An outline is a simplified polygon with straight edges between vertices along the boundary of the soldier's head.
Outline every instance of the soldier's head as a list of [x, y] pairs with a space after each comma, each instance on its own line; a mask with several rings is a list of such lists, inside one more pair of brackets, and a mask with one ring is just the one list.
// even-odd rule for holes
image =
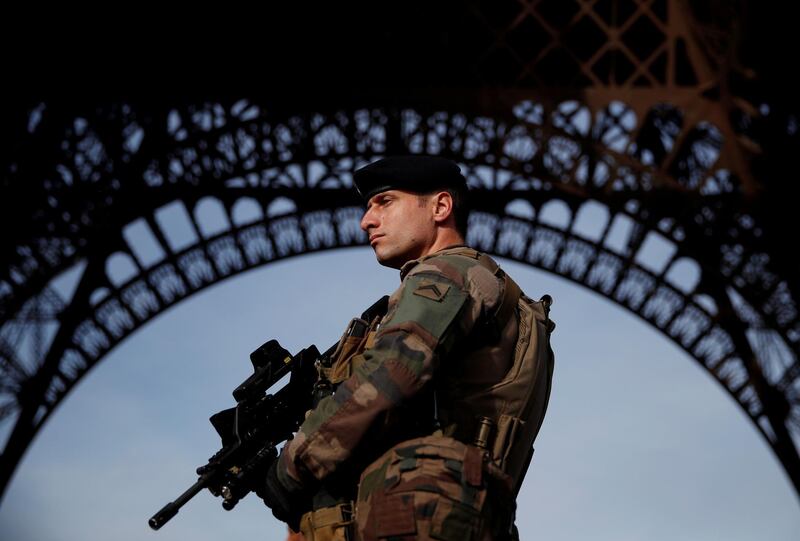
[[399, 268], [407, 261], [418, 258], [450, 245], [463, 243], [465, 234], [469, 209], [467, 201], [468, 193], [466, 181], [455, 162], [443, 158], [428, 156], [397, 156], [384, 158], [357, 170], [354, 174], [354, 184], [367, 205], [367, 210], [361, 221], [361, 228], [368, 233], [370, 242], [380, 263], [390, 267]]

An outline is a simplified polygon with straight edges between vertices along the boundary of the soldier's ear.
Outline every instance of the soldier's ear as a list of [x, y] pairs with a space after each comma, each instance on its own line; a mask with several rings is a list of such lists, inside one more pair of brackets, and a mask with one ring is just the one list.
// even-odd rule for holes
[[434, 194], [432, 198], [432, 209], [435, 223], [441, 223], [446, 221], [453, 213], [454, 203], [452, 195], [446, 191], [441, 191]]

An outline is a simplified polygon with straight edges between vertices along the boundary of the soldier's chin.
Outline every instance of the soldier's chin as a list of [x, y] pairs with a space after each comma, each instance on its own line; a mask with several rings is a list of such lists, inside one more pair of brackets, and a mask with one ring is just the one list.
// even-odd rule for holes
[[396, 269], [400, 269], [405, 262], [402, 258], [392, 254], [383, 253], [376, 248], [374, 250], [376, 258], [379, 264], [387, 267]]

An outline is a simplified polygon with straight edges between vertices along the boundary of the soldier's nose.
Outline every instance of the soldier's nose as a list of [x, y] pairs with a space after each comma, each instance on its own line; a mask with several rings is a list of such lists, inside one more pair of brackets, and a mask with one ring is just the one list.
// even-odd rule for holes
[[367, 232], [370, 227], [376, 227], [377, 224], [373, 214], [369, 211], [367, 211], [362, 218], [360, 223], [360, 227], [363, 231]]

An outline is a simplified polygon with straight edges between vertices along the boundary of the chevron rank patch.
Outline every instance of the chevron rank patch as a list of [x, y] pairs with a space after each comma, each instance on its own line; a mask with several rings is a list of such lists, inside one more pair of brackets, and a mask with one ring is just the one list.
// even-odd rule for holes
[[413, 292], [413, 294], [438, 302], [442, 301], [450, 288], [450, 285], [435, 282], [427, 280], [422, 280], [417, 288]]

